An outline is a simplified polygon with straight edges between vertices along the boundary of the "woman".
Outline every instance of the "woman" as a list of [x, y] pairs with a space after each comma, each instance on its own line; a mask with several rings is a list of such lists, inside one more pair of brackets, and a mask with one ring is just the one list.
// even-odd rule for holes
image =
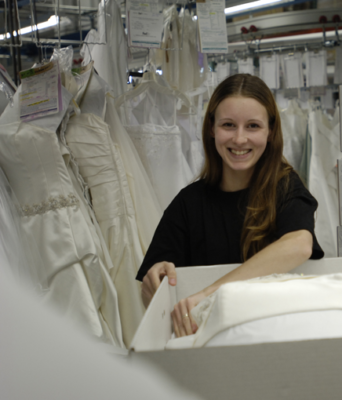
[[202, 133], [205, 152], [205, 164], [198, 180], [181, 191], [165, 211], [138, 274], [137, 279], [143, 280], [142, 295], [145, 306], [149, 304], [163, 277], [167, 274], [170, 285], [176, 285], [176, 267], [239, 263], [243, 264], [203, 290], [179, 302], [171, 312], [176, 336], [182, 336], [195, 333], [197, 327], [191, 316], [190, 312], [201, 300], [215, 291], [224, 283], [277, 273], [285, 273], [300, 265], [310, 258], [317, 259], [325, 256], [314, 235], [314, 213], [317, 207], [317, 202], [306, 189], [293, 169], [282, 156], [283, 146], [280, 118], [272, 93], [261, 79], [247, 74], [237, 74], [226, 79], [217, 87], [210, 100], [204, 120]]

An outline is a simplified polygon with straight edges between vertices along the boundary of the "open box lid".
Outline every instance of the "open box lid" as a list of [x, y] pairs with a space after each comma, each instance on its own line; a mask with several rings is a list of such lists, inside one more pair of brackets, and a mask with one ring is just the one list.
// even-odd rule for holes
[[[129, 349], [138, 352], [164, 350], [167, 343], [171, 338], [172, 334], [172, 324], [170, 314], [175, 304], [181, 299], [189, 296], [201, 290], [217, 280], [224, 275], [238, 267], [241, 264], [231, 264], [227, 265], [208, 266], [190, 267], [177, 268], [177, 287], [169, 286], [167, 277], [165, 277], [153, 298], [139, 326]], [[291, 273], [310, 275], [318, 275], [338, 273], [342, 272], [342, 258], [324, 258], [320, 260], [309, 260], [300, 266], [292, 270]]]

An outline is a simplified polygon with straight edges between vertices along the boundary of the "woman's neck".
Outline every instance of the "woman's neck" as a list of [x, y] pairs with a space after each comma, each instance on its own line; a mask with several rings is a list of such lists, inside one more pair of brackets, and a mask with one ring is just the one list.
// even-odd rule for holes
[[253, 171], [229, 171], [223, 170], [222, 179], [220, 185], [220, 190], [227, 192], [234, 192], [245, 189], [249, 187], [251, 176], [252, 178]]

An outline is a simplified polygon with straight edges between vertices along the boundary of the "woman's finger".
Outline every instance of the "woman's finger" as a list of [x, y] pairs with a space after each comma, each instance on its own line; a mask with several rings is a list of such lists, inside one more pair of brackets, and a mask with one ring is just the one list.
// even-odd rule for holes
[[179, 302], [175, 307], [173, 312], [177, 323], [179, 334], [179, 336], [187, 336], [186, 331], [184, 328], [181, 313], [179, 307]]
[[179, 303], [180, 307], [180, 311], [182, 320], [182, 324], [185, 331], [187, 335], [189, 335], [193, 334], [190, 317], [190, 310], [187, 308], [186, 301], [182, 301]]

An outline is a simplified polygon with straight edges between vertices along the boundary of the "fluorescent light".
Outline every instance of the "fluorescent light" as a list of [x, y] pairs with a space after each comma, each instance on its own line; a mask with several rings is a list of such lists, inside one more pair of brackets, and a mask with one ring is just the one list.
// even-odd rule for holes
[[253, 8], [258, 8], [267, 5], [275, 3], [282, 1], [283, 0], [258, 0], [260, 1], [256, 1], [248, 3], [243, 4], [236, 6], [225, 8], [225, 14], [231, 14], [236, 13], [241, 11], [246, 10]]
[[[54, 15], [49, 18], [49, 20], [38, 24], [37, 25], [25, 27], [19, 30], [19, 34], [22, 35], [32, 32], [32, 29], [34, 32], [37, 28], [41, 30], [54, 26], [58, 24], [59, 17]], [[0, 35], [0, 40], [4, 40], [6, 36], [6, 38], [10, 38], [11, 34], [8, 32], [5, 34]], [[16, 36], [16, 32], [13, 32], [13, 35]]]

